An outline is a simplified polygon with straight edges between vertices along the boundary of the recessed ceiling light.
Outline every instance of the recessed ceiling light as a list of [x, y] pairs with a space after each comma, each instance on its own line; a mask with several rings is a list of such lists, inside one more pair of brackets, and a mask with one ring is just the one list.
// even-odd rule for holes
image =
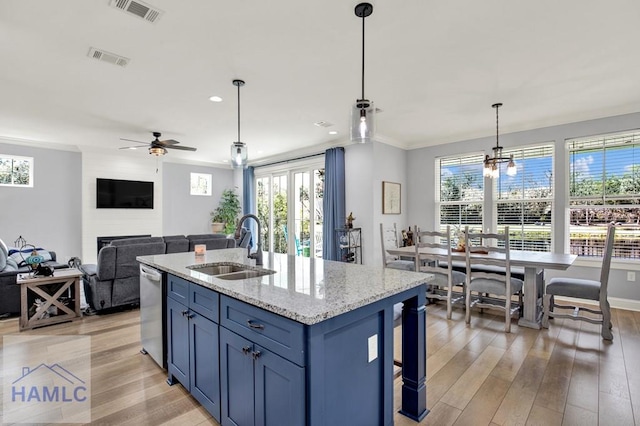
[[228, 163], [230, 161], [228, 159], [224, 159], [223, 161], [224, 163]]
[[131, 150], [135, 150], [139, 147], [135, 147], [133, 146], [131, 147], [127, 148]]
[[338, 134], [338, 131], [332, 130], [334, 131], [331, 131], [327, 132], [331, 135], [335, 135]]
[[221, 97], [217, 96], [211, 96], [209, 99], [210, 101], [215, 102], [222, 102], [223, 99]]

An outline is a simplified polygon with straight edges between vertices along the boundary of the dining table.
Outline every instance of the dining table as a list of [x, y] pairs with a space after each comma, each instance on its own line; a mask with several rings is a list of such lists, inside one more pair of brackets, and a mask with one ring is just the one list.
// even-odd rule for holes
[[[510, 266], [515, 267], [522, 267], [524, 271], [523, 302], [523, 313], [517, 325], [537, 329], [541, 329], [542, 307], [542, 298], [544, 290], [544, 269], [563, 270], [569, 269], [578, 256], [571, 254], [516, 250], [510, 250]], [[390, 248], [386, 251], [391, 255], [415, 259], [416, 253], [415, 245], [406, 247]], [[447, 256], [447, 250], [428, 247], [419, 247], [419, 253], [428, 256]], [[485, 254], [480, 253], [472, 253], [471, 258], [498, 258], [505, 255], [498, 253]], [[452, 251], [452, 260], [466, 262], [466, 255], [464, 251]]]

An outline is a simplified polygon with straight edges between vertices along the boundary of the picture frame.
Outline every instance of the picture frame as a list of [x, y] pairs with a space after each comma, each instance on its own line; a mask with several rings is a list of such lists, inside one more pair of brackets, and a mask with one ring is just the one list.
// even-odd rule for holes
[[383, 181], [382, 184], [382, 214], [401, 214], [401, 184], [393, 182]]
[[190, 175], [190, 195], [211, 196], [212, 194], [212, 174], [195, 173], [191, 172]]

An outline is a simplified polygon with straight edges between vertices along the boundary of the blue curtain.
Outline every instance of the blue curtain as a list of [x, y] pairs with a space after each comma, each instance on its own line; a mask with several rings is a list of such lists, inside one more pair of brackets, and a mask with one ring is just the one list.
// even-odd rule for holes
[[335, 229], [344, 227], [345, 221], [345, 171], [344, 148], [341, 147], [328, 149], [325, 154], [325, 175], [323, 205], [324, 214], [323, 223], [323, 258], [329, 260], [341, 260], [340, 251], [337, 245]]
[[[256, 198], [255, 189], [255, 174], [253, 166], [250, 166], [243, 170], [243, 214], [257, 214], [257, 209], [255, 203]], [[254, 248], [254, 241], [257, 242], [257, 226], [253, 220], [249, 219], [244, 224], [248, 224], [248, 228], [251, 232], [251, 237], [250, 246]]]

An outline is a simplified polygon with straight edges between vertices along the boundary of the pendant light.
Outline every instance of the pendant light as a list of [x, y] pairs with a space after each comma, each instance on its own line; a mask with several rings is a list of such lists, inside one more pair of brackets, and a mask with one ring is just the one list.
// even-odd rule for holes
[[362, 87], [361, 98], [356, 101], [352, 109], [351, 117], [350, 136], [351, 141], [362, 143], [370, 142], [374, 136], [375, 126], [374, 118], [375, 110], [373, 103], [365, 98], [364, 89], [365, 61], [365, 18], [371, 15], [373, 10], [372, 4], [368, 3], [360, 3], [355, 8], [355, 15], [362, 19]]
[[247, 166], [247, 160], [248, 156], [246, 144], [240, 141], [240, 87], [246, 83], [243, 80], [235, 79], [232, 84], [238, 88], [238, 121], [237, 125], [238, 137], [237, 141], [232, 144], [230, 149], [231, 157], [231, 165], [233, 169], [246, 168]]
[[514, 155], [512, 154], [508, 157], [504, 157], [502, 153], [503, 147], [499, 145], [499, 122], [498, 109], [504, 104], [500, 103], [496, 103], [491, 106], [496, 109], [496, 146], [492, 148], [493, 152], [493, 158], [488, 155], [485, 156], [483, 173], [484, 177], [494, 178], [498, 178], [500, 174], [499, 167], [501, 163], [508, 163], [507, 168], [507, 176], [515, 176], [517, 172], [516, 165], [514, 161]]

